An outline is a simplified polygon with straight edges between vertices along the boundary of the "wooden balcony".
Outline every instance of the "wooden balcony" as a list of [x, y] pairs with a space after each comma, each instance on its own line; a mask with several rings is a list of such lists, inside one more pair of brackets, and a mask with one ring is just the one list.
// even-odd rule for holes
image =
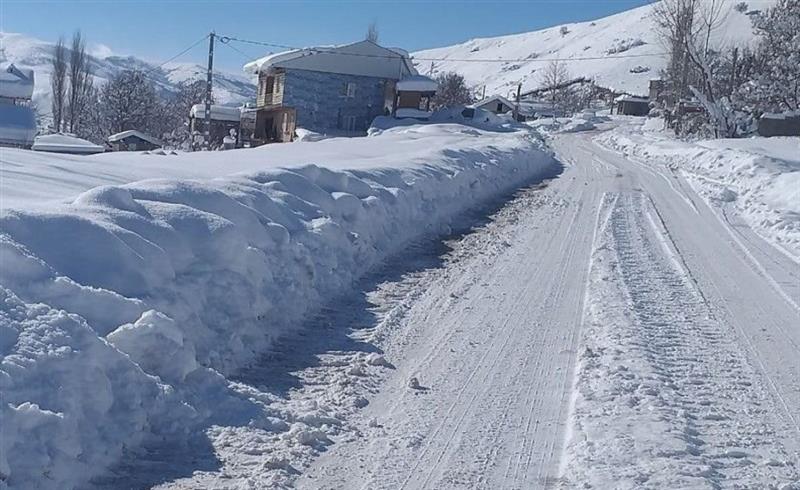
[[277, 93], [271, 92], [273, 93], [262, 93], [258, 95], [257, 102], [257, 106], [259, 107], [280, 106], [283, 102], [283, 92]]

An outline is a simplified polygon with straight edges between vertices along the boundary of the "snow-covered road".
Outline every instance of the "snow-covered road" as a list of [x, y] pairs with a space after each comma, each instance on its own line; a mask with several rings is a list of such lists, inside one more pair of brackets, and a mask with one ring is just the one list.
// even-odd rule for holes
[[[405, 281], [395, 302], [404, 302], [373, 340], [395, 369], [385, 369], [368, 406], [353, 416], [353, 431], [339, 439], [297, 479], [299, 488], [537, 488], [591, 484], [598, 488], [764, 488], [798, 482], [800, 441], [800, 266], [735, 220], [708, 206], [679, 175], [658, 167], [647, 167], [595, 145], [588, 134], [558, 136], [554, 141], [559, 158], [568, 165], [564, 173], [544, 188], [526, 190], [497, 214], [489, 225], [459, 240], [444, 265]], [[421, 389], [409, 387], [410, 378], [418, 378]]]

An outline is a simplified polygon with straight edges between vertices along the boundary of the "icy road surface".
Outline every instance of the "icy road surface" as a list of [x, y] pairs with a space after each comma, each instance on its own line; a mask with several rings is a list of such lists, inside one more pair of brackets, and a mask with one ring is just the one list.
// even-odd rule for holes
[[[800, 463], [800, 266], [733, 217], [708, 206], [679, 175], [659, 166], [644, 166], [594, 144], [590, 133], [556, 136], [553, 145], [566, 170], [556, 179], [523, 191], [474, 231], [447, 242], [447, 251], [422, 242], [364, 282], [363, 290], [335, 302], [308, 327], [319, 330], [285, 340], [263, 364], [240, 379], [247, 386], [267, 379], [271, 410], [302, 414], [302, 419], [322, 429], [309, 437], [309, 451], [285, 450], [279, 439], [252, 427], [217, 427], [208, 432], [222, 467], [164, 484], [164, 488], [447, 489], [638, 488], [797, 488]], [[323, 406], [345, 414], [343, 424], [313, 415]]]
[[[525, 192], [496, 217], [495, 225], [464, 240], [479, 248], [500, 242], [506, 247], [496, 255], [460, 250], [466, 256], [423, 280], [422, 291], [381, 347], [395, 368], [358, 418], [359, 435], [330, 447], [298, 480], [298, 488], [376, 489], [427, 488], [572, 488], [588, 482], [597, 488], [765, 488], [798, 482], [798, 451], [800, 447], [800, 266], [747, 231], [726, 224], [679, 178], [663, 169], [644, 167], [594, 145], [587, 135], [561, 136], [555, 143], [560, 158], [569, 168], [545, 189]], [[417, 377], [422, 389], [409, 388], [410, 378]]]

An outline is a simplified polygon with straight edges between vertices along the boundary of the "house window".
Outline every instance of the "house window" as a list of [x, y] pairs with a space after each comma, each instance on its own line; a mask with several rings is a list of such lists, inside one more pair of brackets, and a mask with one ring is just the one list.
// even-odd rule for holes
[[342, 95], [347, 98], [354, 98], [355, 96], [356, 88], [356, 84], [352, 82], [345, 82], [342, 87]]
[[502, 113], [503, 111], [503, 104], [498, 102], [496, 112], [498, 113]]

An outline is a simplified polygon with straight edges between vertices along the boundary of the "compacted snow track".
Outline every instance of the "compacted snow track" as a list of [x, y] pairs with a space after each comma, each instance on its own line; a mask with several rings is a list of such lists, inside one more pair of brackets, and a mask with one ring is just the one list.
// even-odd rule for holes
[[[521, 191], [477, 228], [446, 242], [419, 242], [368, 277], [357, 291], [345, 294], [309, 321], [308, 329], [277, 343], [275, 353], [237, 379], [237, 390], [264, 405], [264, 412], [302, 421], [310, 429], [300, 434], [274, 426], [222, 424], [208, 431], [218, 460], [187, 477], [164, 481], [162, 488], [454, 489], [629, 488], [796, 488], [800, 463], [800, 328], [799, 265], [740, 223], [730, 210], [709, 207], [678, 172], [629, 160], [594, 144], [590, 133], [557, 136], [552, 143], [566, 170], [557, 178]], [[300, 446], [281, 443], [288, 436], [304, 441]]]
[[[797, 481], [800, 404], [800, 311], [796, 310], [798, 265], [752, 233], [732, 230], [722, 211], [710, 208], [679, 175], [664, 168], [648, 167], [596, 146], [586, 134], [557, 136], [553, 144], [568, 169], [545, 189], [528, 189], [493, 218], [492, 225], [464, 238], [444, 266], [414, 280], [414, 299], [382, 334], [380, 346], [393, 366], [366, 408], [353, 418], [360, 433], [335, 444], [298, 477], [299, 488], [572, 488], [587, 484], [600, 488], [750, 488], [787, 485]], [[488, 255], [477, 249], [499, 241], [504, 248]], [[418, 378], [420, 389], [409, 387], [410, 378]]]

